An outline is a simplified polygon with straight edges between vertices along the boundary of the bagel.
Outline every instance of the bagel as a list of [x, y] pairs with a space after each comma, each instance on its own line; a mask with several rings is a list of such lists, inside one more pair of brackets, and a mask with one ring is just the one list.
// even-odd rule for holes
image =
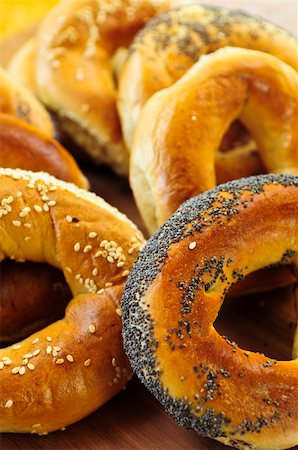
[[47, 136], [54, 136], [54, 128], [49, 115], [43, 106], [27, 88], [11, 78], [7, 72], [0, 67], [0, 113], [9, 114], [15, 116], [24, 121], [35, 126], [43, 131]]
[[75, 184], [80, 187], [88, 189], [89, 185], [88, 181], [81, 171], [73, 158], [57, 141], [46, 135], [37, 128], [7, 114], [0, 114], [0, 140], [1, 144], [0, 161], [0, 167], [18, 168], [35, 171], [46, 171], [58, 178]]
[[[120, 76], [118, 95], [118, 108], [125, 142], [129, 150], [132, 145], [132, 137], [145, 102], [155, 93], [175, 83], [202, 55], [210, 53], [222, 47], [228, 46], [248, 48], [270, 53], [298, 70], [297, 45], [297, 40], [289, 33], [263, 19], [240, 11], [231, 11], [225, 8], [195, 4], [181, 6], [151, 20], [136, 36], [132, 44], [127, 58]], [[258, 168], [256, 161], [253, 165]]]
[[52, 10], [42, 23], [35, 39], [36, 45], [36, 88], [39, 97], [46, 106], [55, 113], [62, 131], [68, 134], [95, 162], [108, 164], [118, 173], [128, 175], [128, 154], [123, 142], [116, 106], [116, 88], [112, 70], [113, 58], [119, 48], [128, 46], [136, 32], [151, 18], [177, 4], [179, 0], [121, 0], [114, 2], [107, 0], [63, 0]]
[[126, 278], [140, 248], [143, 244], [143, 237], [132, 222], [97, 196], [68, 183], [56, 179], [45, 173], [0, 168], [0, 197], [1, 201], [0, 232], [0, 262], [8, 258], [49, 264], [61, 270], [74, 297], [67, 306], [64, 319], [52, 324], [13, 346], [0, 349], [0, 432], [29, 432], [42, 434], [61, 428], [80, 419], [96, 409], [122, 389], [132, 374], [123, 350], [121, 335], [120, 300]]
[[20, 83], [32, 92], [37, 95], [36, 83], [35, 78], [35, 72], [36, 46], [34, 38], [32, 38], [23, 45], [16, 53], [8, 63], [7, 70], [14, 80]]
[[153, 231], [171, 215], [183, 201], [216, 186], [215, 156], [223, 136], [231, 123], [237, 118], [249, 129], [258, 146], [261, 157], [267, 172], [298, 174], [297, 129], [298, 118], [297, 83], [298, 76], [295, 70], [274, 56], [254, 50], [226, 47], [203, 57], [179, 80], [172, 86], [159, 92], [150, 98], [143, 109], [134, 137], [130, 168], [130, 182], [138, 208], [149, 231]]
[[128, 279], [122, 300], [122, 313], [124, 346], [133, 369], [141, 380], [177, 422], [201, 435], [210, 437], [240, 449], [285, 449], [298, 444], [298, 335], [296, 334], [294, 345], [295, 353], [292, 361], [277, 361], [264, 355], [241, 349], [227, 338], [219, 335], [213, 325], [228, 289], [239, 280], [260, 268], [274, 264], [290, 264], [295, 269], [297, 278], [298, 252], [298, 177], [293, 175], [277, 175], [269, 174], [230, 182], [189, 200], [182, 205], [148, 242], [138, 258]]

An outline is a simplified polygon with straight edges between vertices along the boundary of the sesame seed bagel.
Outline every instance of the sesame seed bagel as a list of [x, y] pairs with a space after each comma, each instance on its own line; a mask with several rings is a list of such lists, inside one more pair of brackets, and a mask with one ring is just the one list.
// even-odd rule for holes
[[37, 99], [28, 89], [17, 81], [12, 79], [12, 78], [0, 65], [0, 113], [10, 114], [17, 117], [22, 120], [39, 128], [48, 136], [54, 136], [54, 128], [52, 122], [48, 113], [41, 103]]
[[298, 174], [297, 130], [298, 116], [298, 74], [293, 68], [274, 56], [258, 51], [232, 47], [225, 47], [201, 58], [183, 77], [170, 87], [157, 93], [150, 98], [143, 109], [134, 137], [130, 168], [130, 183], [140, 212], [149, 231], [153, 231], [169, 217], [183, 201], [217, 185], [215, 160], [222, 138], [232, 122], [238, 118], [251, 133], [257, 144], [260, 156], [267, 172]]
[[120, 301], [127, 275], [144, 241], [136, 226], [117, 210], [92, 193], [79, 189], [75, 185], [58, 180], [48, 174], [0, 168], [0, 262], [9, 257], [17, 260], [28, 260], [34, 262], [46, 262], [62, 271], [74, 297], [67, 306], [64, 319], [52, 324], [15, 345], [0, 350], [0, 430], [8, 432], [29, 432], [42, 434], [61, 428], [82, 418], [106, 402], [126, 384], [132, 373], [123, 351], [121, 334]]
[[72, 156], [54, 139], [49, 137], [42, 132], [35, 126], [30, 125], [10, 115], [0, 113], [0, 139], [1, 143], [0, 162], [0, 167], [18, 168], [35, 171], [45, 171], [65, 181], [71, 182], [82, 188], [88, 188], [89, 184], [86, 178], [81, 171]]
[[124, 139], [129, 150], [131, 148], [134, 131], [145, 102], [155, 93], [172, 85], [202, 56], [225, 46], [241, 47], [270, 53], [276, 56], [297, 70], [298, 66], [297, 51], [297, 40], [291, 34], [259, 17], [253, 16], [241, 11], [233, 11], [220, 7], [195, 4], [183, 5], [151, 20], [136, 36], [130, 48], [129, 54], [123, 67], [119, 81], [118, 106]]
[[128, 174], [128, 154], [123, 142], [116, 106], [116, 89], [111, 62], [118, 48], [128, 46], [136, 32], [151, 18], [177, 4], [179, 0], [119, 0], [111, 2], [110, 0], [62, 0], [44, 20], [36, 37], [36, 84], [38, 95], [47, 107], [56, 113], [61, 128], [73, 138], [91, 157], [95, 162], [109, 164], [117, 173]]
[[295, 339], [293, 361], [277, 361], [260, 354], [241, 349], [227, 338], [220, 335], [213, 326], [227, 291], [235, 283], [250, 273], [272, 264], [292, 264], [297, 281], [298, 249], [298, 177], [293, 175], [275, 175], [271, 174], [233, 181], [219, 186], [184, 203], [146, 244], [131, 272], [122, 299], [122, 309], [124, 345], [133, 369], [142, 381], [178, 423], [201, 435], [210, 437], [240, 449], [285, 449], [298, 444], [298, 334]]

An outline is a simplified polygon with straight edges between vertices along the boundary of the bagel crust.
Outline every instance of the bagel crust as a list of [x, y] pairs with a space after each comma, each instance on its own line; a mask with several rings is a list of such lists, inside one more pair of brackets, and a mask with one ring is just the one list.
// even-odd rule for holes
[[131, 375], [131, 369], [123, 350], [121, 334], [120, 301], [127, 275], [144, 241], [136, 226], [117, 210], [95, 195], [44, 173], [0, 168], [0, 262], [7, 258], [19, 261], [45, 262], [61, 270], [74, 297], [66, 308], [65, 317], [12, 346], [0, 349], [0, 432], [28, 432], [41, 434], [61, 428], [82, 418], [99, 407], [124, 387]]
[[143, 110], [135, 132], [130, 167], [130, 182], [139, 210], [148, 229], [152, 232], [170, 216], [186, 199], [199, 194], [217, 185], [215, 161], [223, 136], [235, 119], [239, 119], [250, 132], [257, 144], [259, 154], [267, 172], [298, 174], [297, 130], [298, 116], [298, 76], [295, 70], [276, 57], [263, 52], [233, 47], [225, 47], [201, 58], [183, 77], [170, 87], [155, 94], [147, 102]]
[[5, 70], [0, 67], [0, 113], [8, 114], [16, 117], [23, 121], [36, 126], [39, 129], [48, 136], [54, 136], [54, 128], [50, 117], [48, 113], [41, 103], [34, 96], [28, 89], [17, 81], [12, 79], [10, 75]]
[[61, 128], [81, 146], [95, 162], [108, 164], [118, 173], [127, 175], [128, 171], [128, 154], [123, 142], [120, 124], [116, 106], [116, 89], [112, 65], [113, 57], [119, 48], [128, 47], [137, 31], [152, 17], [167, 10], [176, 4], [179, 0], [120, 0], [116, 1], [104, 0], [63, 0], [52, 10], [42, 23], [36, 38], [36, 86], [38, 95], [47, 107], [56, 113]]
[[[181, 6], [151, 20], [136, 36], [131, 46], [119, 80], [118, 106], [124, 139], [128, 149], [131, 150], [133, 134], [145, 102], [155, 93], [172, 85], [203, 55], [208, 54], [225, 46], [238, 47], [257, 50], [272, 54], [293, 67], [296, 71], [298, 69], [297, 48], [297, 40], [288, 32], [259, 17], [250, 15], [241, 11], [232, 11], [224, 8], [206, 5], [192, 4]], [[219, 169], [224, 170], [224, 162], [219, 162]], [[252, 167], [258, 167], [255, 162]], [[255, 158], [249, 157], [250, 161]]]
[[71, 182], [82, 188], [88, 189], [89, 185], [88, 181], [79, 168], [72, 156], [54, 139], [49, 137], [42, 132], [35, 126], [30, 125], [10, 115], [0, 113], [0, 140], [1, 144], [0, 161], [0, 167], [18, 168], [27, 170], [38, 171], [45, 171], [56, 177], [65, 181]]
[[297, 278], [298, 251], [298, 177], [291, 175], [264, 175], [230, 182], [189, 200], [182, 205], [147, 243], [134, 266], [126, 285], [122, 301], [124, 345], [133, 369], [142, 381], [178, 423], [202, 435], [207, 436], [241, 449], [286, 449], [298, 444], [298, 373], [297, 332], [294, 345], [293, 361], [279, 361], [239, 348], [237, 344], [218, 334], [213, 324], [229, 287], [250, 273], [271, 264], [287, 264], [295, 266]]

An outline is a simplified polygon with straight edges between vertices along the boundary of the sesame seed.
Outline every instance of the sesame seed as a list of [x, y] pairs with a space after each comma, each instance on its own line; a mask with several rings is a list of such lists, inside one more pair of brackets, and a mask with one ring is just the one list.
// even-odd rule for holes
[[196, 121], [197, 120], [197, 116], [196, 115], [192, 115], [191, 118], [192, 121]]
[[72, 273], [72, 269], [69, 267], [67, 267], [64, 269], [70, 273]]
[[116, 376], [113, 380], [113, 383], [116, 384], [120, 381], [119, 380]]
[[122, 312], [120, 308], [118, 308], [117, 307], [116, 312], [119, 316], [122, 316]]
[[74, 246], [74, 251], [77, 252], [80, 250], [80, 244], [78, 241]]
[[23, 358], [32, 358], [33, 354], [32, 353], [28, 353], [24, 355], [23, 354]]
[[117, 363], [116, 364], [116, 360], [113, 356], [112, 361], [113, 368], [114, 367], [116, 367]]
[[83, 250], [83, 253], [87, 253], [91, 251], [92, 247], [91, 245], [86, 245]]
[[10, 400], [7, 400], [5, 404], [5, 408], [11, 408], [13, 404], [13, 400], [9, 399]]
[[109, 287], [113, 286], [113, 283], [109, 282], [106, 282], [105, 285], [105, 287]]
[[126, 270], [122, 272], [122, 276], [124, 276], [124, 277], [129, 275], [129, 270]]
[[59, 430], [61, 431], [65, 431], [66, 429], [66, 427], [64, 427]]
[[40, 349], [36, 349], [32, 354], [33, 357], [38, 355], [40, 353]]
[[26, 358], [24, 359], [23, 359], [22, 363], [23, 365], [27, 365], [29, 360], [30, 359]]
[[12, 346], [13, 349], [17, 349], [21, 348], [21, 345], [20, 344], [16, 344]]
[[19, 375], [23, 375], [26, 371], [26, 368], [23, 366], [22, 366], [19, 371]]
[[49, 342], [53, 341], [51, 340], [53, 339], [49, 336], [47, 336], [46, 340]]
[[110, 263], [114, 263], [114, 258], [110, 256], [107, 256], [107, 261]]
[[84, 361], [84, 366], [86, 367], [90, 366], [91, 362], [91, 359], [88, 359]]
[[20, 227], [21, 226], [21, 222], [18, 220], [12, 220], [12, 224], [17, 227]]
[[82, 68], [78, 68], [76, 72], [76, 80], [78, 81], [80, 81], [84, 80], [85, 76], [84, 72]]
[[66, 220], [68, 223], [72, 223], [72, 217], [70, 215], [66, 215]]
[[56, 364], [59, 365], [63, 364], [64, 363], [64, 359], [62, 358], [60, 358], [56, 360]]
[[21, 367], [17, 366], [18, 367], [15, 367], [11, 370], [12, 374], [16, 374], [19, 373]]
[[39, 342], [39, 338], [35, 338], [32, 342], [32, 344], [34, 344], [38, 342]]
[[95, 267], [92, 271], [92, 275], [95, 276], [98, 274], [98, 269], [96, 268]]
[[74, 360], [73, 356], [69, 354], [66, 356], [66, 358], [69, 362], [73, 362]]
[[1, 360], [0, 362], [0, 369], [1, 371], [4, 367], [4, 364]]
[[51, 199], [48, 203], [48, 206], [55, 206], [56, 205], [56, 201], [52, 200]]
[[133, 254], [134, 250], [134, 248], [130, 248], [128, 251], [128, 253], [129, 255]]
[[35, 365], [31, 363], [28, 363], [27, 366], [29, 370], [33, 371], [35, 369]]
[[49, 210], [49, 206], [46, 204], [43, 205], [43, 210], [46, 212], [50, 211]]
[[97, 293], [99, 294], [103, 294], [105, 290], [106, 289], [102, 288], [98, 290]]
[[26, 217], [31, 210], [31, 208], [30, 207], [26, 207], [24, 208], [23, 208], [21, 212], [19, 214], [20, 217]]
[[33, 428], [41, 427], [41, 424], [39, 423], [32, 425], [32, 429]]
[[32, 226], [33, 225], [29, 223], [25, 223], [24, 226], [26, 228], [31, 228]]
[[19, 198], [23, 196], [22, 192], [20, 191], [19, 190], [16, 194], [16, 197]]
[[123, 266], [124, 266], [125, 263], [122, 261], [121, 261], [117, 263], [117, 267], [119, 268]]
[[33, 207], [36, 212], [42, 212], [42, 207], [38, 205], [34, 205], [34, 207]]
[[47, 346], [46, 351], [47, 354], [51, 354], [53, 349], [52, 350], [52, 346]]
[[97, 233], [95, 232], [90, 232], [89, 234], [89, 238], [91, 238], [92, 239], [97, 237]]
[[94, 334], [96, 330], [96, 328], [94, 324], [90, 324], [89, 327], [89, 329], [90, 333]]
[[3, 361], [4, 365], [8, 366], [12, 364], [12, 360], [8, 358]]
[[59, 352], [61, 349], [62, 348], [58, 346], [54, 346], [53, 348], [54, 350]]
[[105, 247], [108, 243], [108, 241], [107, 240], [103, 240], [102, 242], [101, 240], [100, 247]]
[[195, 241], [194, 241], [190, 243], [188, 247], [189, 247], [190, 250], [193, 250], [196, 246], [197, 245]]
[[25, 236], [24, 239], [26, 242], [32, 239], [32, 237], [30, 236]]
[[95, 254], [95, 256], [96, 258], [102, 256], [102, 251], [97, 251]]

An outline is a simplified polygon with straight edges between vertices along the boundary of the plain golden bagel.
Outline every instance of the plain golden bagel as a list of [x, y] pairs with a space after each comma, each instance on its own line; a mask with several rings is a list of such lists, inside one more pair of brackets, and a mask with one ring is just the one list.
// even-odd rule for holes
[[[134, 131], [145, 102], [155, 93], [172, 85], [202, 56], [225, 46], [240, 47], [267, 52], [279, 58], [297, 70], [298, 66], [298, 57], [297, 40], [291, 34], [261, 18], [239, 11], [232, 11], [224, 8], [195, 4], [183, 5], [151, 20], [136, 36], [131, 46], [119, 79], [118, 106], [124, 138], [127, 148], [131, 148]], [[252, 163], [253, 167], [248, 167], [247, 171], [258, 168], [257, 162]], [[256, 158], [251, 156], [250, 161]]]
[[52, 10], [42, 23], [35, 40], [36, 46], [36, 88], [39, 97], [46, 106], [56, 114], [60, 126], [95, 162], [109, 164], [117, 173], [128, 174], [128, 154], [123, 142], [120, 124], [116, 106], [116, 87], [113, 71], [113, 59], [121, 48], [128, 47], [137, 31], [152, 17], [178, 4], [178, 0], [120, 0], [116, 2], [108, 0], [63, 0]]
[[36, 127], [7, 114], [0, 114], [0, 140], [1, 144], [0, 161], [0, 167], [16, 168], [35, 171], [44, 171], [49, 173], [59, 179], [76, 184], [79, 187], [88, 189], [89, 183], [68, 151], [54, 139], [46, 135]]
[[95, 195], [44, 173], [0, 168], [0, 262], [7, 258], [50, 264], [62, 271], [74, 297], [67, 306], [64, 318], [12, 346], [0, 349], [0, 431], [5, 432], [25, 432], [42, 434], [59, 429], [82, 418], [96, 409], [122, 389], [131, 375], [131, 370], [123, 350], [121, 334], [120, 301], [125, 281], [133, 263], [144, 241], [136, 226], [117, 210]]
[[217, 185], [215, 160], [222, 138], [232, 122], [238, 119], [243, 123], [257, 143], [258, 151], [267, 172], [298, 174], [297, 128], [298, 118], [298, 76], [295, 70], [275, 56], [254, 50], [226, 47], [203, 57], [179, 80], [172, 86], [157, 93], [150, 98], [143, 109], [134, 137], [130, 167], [130, 183], [139, 209], [148, 230], [152, 232], [161, 224], [187, 199], [207, 190]]
[[293, 361], [278, 361], [242, 348], [217, 332], [213, 325], [228, 289], [248, 274], [269, 265], [282, 264], [292, 265], [297, 281], [298, 250], [298, 177], [293, 175], [275, 175], [271, 174], [233, 181], [215, 188], [184, 203], [146, 244], [131, 272], [122, 299], [122, 312], [124, 345], [133, 369], [142, 381], [177, 422], [201, 435], [210, 437], [240, 449], [279, 450], [298, 445], [298, 333], [294, 341]]
[[37, 99], [32, 92], [31, 92], [24, 86], [10, 76], [10, 74], [0, 67], [0, 113], [12, 115], [28, 123], [36, 126], [45, 134], [49, 136], [54, 136], [55, 131], [50, 117], [48, 113], [41, 103]]

